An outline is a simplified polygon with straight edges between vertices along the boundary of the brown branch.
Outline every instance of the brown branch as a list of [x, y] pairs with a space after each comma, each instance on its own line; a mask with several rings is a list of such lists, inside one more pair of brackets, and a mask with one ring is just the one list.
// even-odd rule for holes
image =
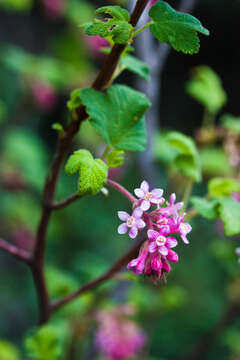
[[[77, 110], [77, 119], [72, 121], [66, 130], [63, 137], [58, 141], [57, 149], [48, 173], [45, 184], [43, 194], [43, 200], [42, 213], [36, 235], [36, 241], [33, 256], [33, 260], [34, 266], [31, 267], [38, 294], [41, 314], [41, 324], [47, 321], [50, 315], [50, 304], [43, 271], [45, 259], [45, 253], [47, 229], [53, 209], [47, 205], [53, 203], [57, 184], [62, 165], [66, 155], [69, 150], [73, 139], [80, 127], [82, 121], [86, 119], [88, 116], [84, 107], [80, 106]], [[111, 52], [105, 62], [101, 71], [92, 85], [92, 87], [98, 90], [103, 90], [111, 81], [122, 52], [126, 45], [115, 44], [113, 47]], [[131, 17], [130, 23], [134, 26], [136, 25], [149, 0], [137, 0], [137, 2]]]
[[141, 246], [145, 240], [145, 238], [144, 238], [139, 241], [137, 241], [135, 245], [112, 265], [109, 270], [108, 270], [102, 275], [96, 279], [84, 285], [78, 290], [66, 297], [52, 304], [51, 309], [52, 312], [67, 304], [79, 296], [86, 292], [94, 289], [104, 282], [108, 280], [113, 277], [116, 273], [122, 269], [122, 267], [126, 265], [138, 252]]
[[69, 205], [73, 202], [77, 200], [83, 196], [80, 196], [80, 195], [76, 193], [71, 195], [70, 196], [63, 200], [58, 202], [53, 202], [50, 206], [52, 210], [56, 210], [61, 209]]
[[23, 249], [19, 248], [16, 246], [9, 243], [2, 239], [0, 239], [0, 249], [1, 249], [6, 252], [17, 258], [17, 259], [27, 263], [30, 263], [31, 261], [31, 254], [26, 251]]

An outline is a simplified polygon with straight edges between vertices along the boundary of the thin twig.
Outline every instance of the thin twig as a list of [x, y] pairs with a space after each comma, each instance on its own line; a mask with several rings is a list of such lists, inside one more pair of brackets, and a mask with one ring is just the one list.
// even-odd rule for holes
[[108, 270], [102, 275], [96, 279], [82, 286], [80, 289], [66, 297], [56, 302], [52, 305], [51, 309], [52, 313], [64, 305], [68, 304], [70, 302], [79, 296], [86, 292], [94, 289], [101, 284], [106, 281], [113, 277], [116, 273], [122, 269], [122, 267], [126, 265], [138, 252], [142, 244], [145, 240], [145, 238], [144, 238], [139, 241], [125, 254], [112, 265], [109, 270]]
[[126, 190], [123, 186], [116, 182], [110, 179], [107, 180], [107, 185], [111, 186], [113, 188], [122, 194], [133, 204], [134, 204], [138, 201], [137, 200], [127, 189]]
[[13, 245], [2, 239], [0, 239], [0, 249], [1, 249], [17, 258], [17, 259], [22, 261], [28, 263], [31, 261], [31, 254], [26, 251], [23, 249], [16, 247], [18, 246]]
[[83, 196], [81, 196], [77, 193], [74, 194], [61, 201], [57, 202], [53, 202], [50, 206], [52, 210], [56, 210], [61, 209], [69, 205], [75, 201], [82, 197]]

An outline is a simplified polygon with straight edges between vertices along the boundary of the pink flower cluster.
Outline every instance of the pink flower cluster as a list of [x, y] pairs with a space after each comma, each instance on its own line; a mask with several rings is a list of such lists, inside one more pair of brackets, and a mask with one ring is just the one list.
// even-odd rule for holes
[[128, 319], [128, 315], [132, 315], [132, 309], [128, 306], [118, 306], [120, 307], [111, 310], [99, 312], [97, 316], [98, 328], [95, 339], [96, 341], [96, 345], [104, 355], [110, 360], [123, 360], [128, 359], [133, 357], [135, 358], [137, 354], [142, 348], [146, 342], [146, 338], [144, 334], [140, 328], [132, 321]]
[[[134, 239], [140, 230], [147, 226], [148, 228], [147, 235], [147, 239], [143, 244], [137, 258], [132, 260], [126, 267], [132, 270], [134, 274], [145, 274], [156, 279], [163, 277], [164, 273], [168, 273], [171, 268], [169, 262], [178, 262], [178, 254], [171, 249], [176, 247], [178, 242], [171, 234], [179, 234], [184, 243], [188, 244], [187, 234], [192, 230], [191, 225], [184, 221], [185, 214], [178, 214], [183, 205], [181, 202], [175, 203], [176, 199], [176, 195], [172, 193], [167, 203], [163, 197], [163, 189], [149, 190], [149, 184], [144, 180], [140, 187], [134, 190], [135, 194], [139, 198], [135, 203], [132, 215], [122, 211], [117, 212], [120, 219], [125, 222], [118, 227], [118, 234], [125, 234], [129, 229], [129, 236]], [[149, 210], [152, 206], [156, 206], [153, 210]]]

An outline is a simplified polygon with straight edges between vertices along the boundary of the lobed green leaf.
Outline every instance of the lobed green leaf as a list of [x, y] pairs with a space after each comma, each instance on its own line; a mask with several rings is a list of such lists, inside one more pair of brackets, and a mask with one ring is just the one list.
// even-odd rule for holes
[[209, 219], [216, 219], [218, 216], [218, 209], [219, 203], [217, 199], [212, 200], [210, 201], [206, 199], [199, 197], [195, 196], [191, 198], [191, 203], [192, 203], [194, 208], [199, 212], [202, 217]]
[[221, 78], [209, 67], [205, 65], [203, 65], [194, 68], [192, 72], [192, 76], [191, 80], [186, 83], [186, 89], [187, 93], [200, 103], [207, 109], [209, 113], [214, 114], [220, 111], [225, 104], [227, 100], [227, 96], [222, 86]]
[[198, 151], [193, 140], [189, 137], [179, 132], [170, 132], [167, 137], [168, 142], [172, 145], [173, 148], [177, 150], [177, 153], [174, 159], [174, 164], [185, 176], [189, 177], [198, 182], [201, 180], [201, 171]]
[[118, 6], [106, 6], [100, 8], [96, 10], [96, 15], [107, 14], [112, 17], [107, 17], [103, 19], [96, 18], [93, 22], [83, 25], [85, 28], [85, 33], [90, 36], [98, 35], [102, 37], [110, 37], [116, 43], [123, 44], [127, 43], [131, 35], [133, 28], [131, 24], [129, 24], [130, 16], [128, 11]]
[[239, 203], [233, 199], [229, 198], [222, 198], [218, 200], [220, 204], [219, 209], [219, 214], [224, 226], [224, 231], [225, 235], [230, 236], [232, 236], [240, 234], [240, 203]]
[[240, 192], [240, 186], [236, 179], [230, 178], [222, 178], [218, 177], [211, 179], [208, 183], [208, 193], [210, 197], [228, 197], [234, 192]]
[[159, 41], [167, 43], [173, 47], [177, 51], [181, 51], [187, 54], [193, 54], [198, 52], [200, 46], [199, 42], [198, 33], [205, 35], [209, 35], [209, 31], [203, 27], [199, 20], [192, 16], [191, 15], [176, 11], [167, 3], [163, 1], [159, 1], [153, 6], [152, 6], [149, 12], [149, 16], [152, 18], [153, 22], [150, 26], [150, 30], [153, 34]]
[[145, 80], [148, 81], [150, 80], [150, 71], [148, 66], [146, 63], [131, 55], [126, 55], [122, 57], [120, 61], [120, 66], [124, 69], [126, 69], [138, 75]]
[[82, 103], [86, 106], [86, 110], [90, 117], [90, 122], [104, 138], [107, 144], [121, 150], [140, 151], [144, 151], [146, 144], [146, 137], [145, 122], [143, 116], [145, 112], [151, 104], [144, 94], [134, 90], [127, 86], [121, 85], [114, 85], [109, 88], [105, 94], [92, 89], [82, 89], [81, 96]]
[[108, 168], [106, 164], [100, 159], [94, 159], [89, 151], [85, 150], [79, 150], [74, 152], [74, 154], [70, 156], [65, 167], [65, 171], [69, 174], [73, 174], [79, 171], [80, 173], [78, 184], [78, 194], [81, 195], [87, 194], [96, 195], [101, 189], [106, 182], [107, 178]]

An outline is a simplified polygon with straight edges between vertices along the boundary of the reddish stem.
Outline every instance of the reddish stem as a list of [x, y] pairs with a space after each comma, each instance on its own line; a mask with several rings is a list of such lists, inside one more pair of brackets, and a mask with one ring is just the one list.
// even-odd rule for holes
[[112, 187], [116, 190], [123, 194], [133, 205], [137, 202], [137, 199], [126, 189], [124, 187], [118, 183], [112, 180], [108, 179], [107, 181], [107, 185], [108, 185]]
[[125, 254], [112, 265], [109, 270], [108, 270], [102, 275], [96, 279], [92, 281], [91, 281], [80, 288], [80, 289], [66, 297], [54, 303], [51, 307], [51, 311], [53, 312], [60, 308], [61, 306], [65, 305], [84, 293], [86, 292], [94, 289], [102, 283], [111, 278], [127, 264], [138, 252], [141, 246], [145, 240], [145, 238], [144, 238], [139, 241]]
[[17, 258], [18, 259], [27, 263], [30, 263], [31, 261], [31, 254], [24, 250], [17, 247], [16, 246], [9, 243], [2, 239], [0, 239], [0, 249], [1, 249]]

